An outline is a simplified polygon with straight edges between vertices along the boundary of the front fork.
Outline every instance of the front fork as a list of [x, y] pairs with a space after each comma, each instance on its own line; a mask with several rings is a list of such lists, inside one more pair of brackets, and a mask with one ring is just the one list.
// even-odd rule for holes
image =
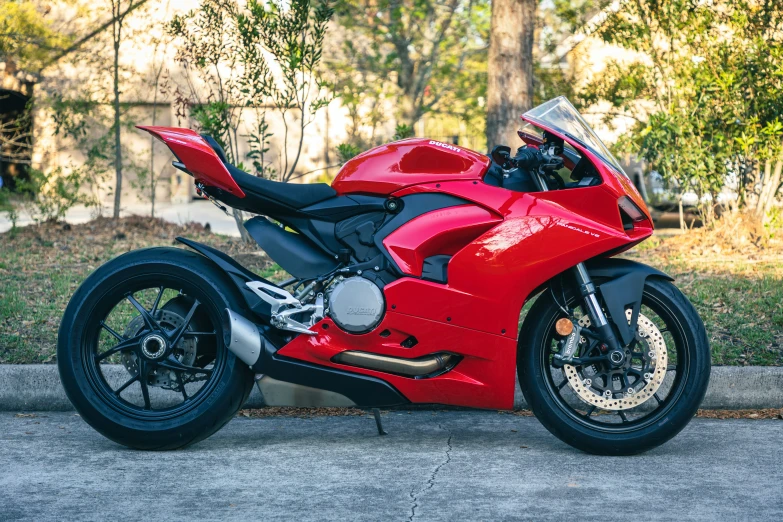
[[[596, 289], [583, 262], [574, 267], [575, 276], [581, 294], [585, 302], [594, 329], [598, 337], [608, 348], [607, 358], [613, 367], [620, 367], [625, 359], [625, 354], [620, 345], [614, 331], [602, 309], [596, 296]], [[539, 168], [534, 179], [538, 180], [538, 184], [541, 191], [549, 191], [544, 173]], [[574, 342], [579, 343], [578, 333]]]
[[618, 366], [622, 364], [625, 358], [625, 354], [616, 336], [614, 331], [598, 301], [596, 294], [596, 288], [583, 262], [579, 263], [573, 269], [579, 290], [584, 300], [593, 328], [597, 335], [606, 345], [608, 349], [607, 357], [610, 363], [614, 366]]

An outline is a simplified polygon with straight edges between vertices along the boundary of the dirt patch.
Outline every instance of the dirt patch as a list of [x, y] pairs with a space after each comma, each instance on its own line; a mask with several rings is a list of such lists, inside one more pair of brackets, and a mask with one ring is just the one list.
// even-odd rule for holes
[[[239, 411], [238, 416], [249, 418], [284, 417], [309, 418], [339, 416], [372, 416], [371, 411], [354, 408], [338, 408], [334, 407], [318, 408], [278, 407], [269, 407], [258, 409], [247, 409]], [[783, 420], [783, 409], [776, 409], [741, 410], [709, 410], [699, 409], [696, 418], [727, 419], [748, 419], [767, 420], [772, 419]], [[533, 411], [527, 410], [509, 411], [498, 410], [497, 414], [525, 417], [534, 417]], [[389, 413], [386, 409], [382, 413]]]
[[355, 408], [324, 407], [320, 408], [284, 407], [268, 407], [259, 409], [244, 409], [239, 412], [237, 416], [249, 418], [282, 417], [311, 418], [317, 417], [348, 416], [372, 416], [371, 412]]
[[783, 420], [783, 409], [776, 409], [745, 410], [698, 410], [696, 417], [702, 418], [723, 419], [772, 419]]

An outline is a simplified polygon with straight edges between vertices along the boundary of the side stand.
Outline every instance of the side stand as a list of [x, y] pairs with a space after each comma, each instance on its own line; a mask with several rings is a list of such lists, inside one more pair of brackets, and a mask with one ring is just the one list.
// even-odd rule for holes
[[372, 408], [372, 411], [375, 419], [378, 432], [379, 435], [384, 436], [382, 435], [387, 435], [387, 433], [383, 428], [380, 412], [381, 411], [377, 408]]

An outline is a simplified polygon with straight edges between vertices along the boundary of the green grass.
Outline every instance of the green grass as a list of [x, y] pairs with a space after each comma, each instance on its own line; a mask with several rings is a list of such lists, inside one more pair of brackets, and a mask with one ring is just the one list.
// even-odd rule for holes
[[713, 364], [724, 365], [783, 365], [783, 283], [780, 263], [764, 263], [747, 266], [739, 262], [726, 267], [720, 267], [711, 262], [709, 270], [685, 261], [659, 264], [662, 269], [676, 278], [676, 283], [694, 305], [704, 322], [711, 343]]
[[705, 325], [712, 349], [712, 363], [718, 365], [783, 365], [783, 253], [773, 245], [765, 249], [747, 248], [739, 250], [728, 245], [719, 246], [714, 235], [706, 230], [688, 235], [665, 238], [655, 237], [632, 251], [626, 256], [651, 265], [675, 277], [675, 283], [695, 306]]
[[[65, 229], [62, 224], [45, 224], [0, 235], [0, 363], [54, 363], [58, 323], [70, 297], [89, 273], [105, 262], [127, 251], [150, 246], [172, 246], [174, 236], [181, 235], [209, 244], [230, 254], [243, 264], [265, 278], [279, 281], [287, 276], [279, 267], [257, 253], [257, 249], [233, 239], [211, 234], [197, 225], [179, 226], [142, 218], [128, 218], [116, 222], [106, 219]], [[654, 237], [626, 255], [663, 270], [676, 278], [676, 283], [693, 303], [704, 321], [712, 347], [714, 365], [783, 365], [783, 255], [761, 251], [753, 255], [716, 253], [709, 249], [691, 247], [678, 237], [663, 239]]]
[[68, 301], [83, 280], [96, 268], [107, 261], [128, 251], [151, 246], [175, 246], [173, 238], [180, 235], [208, 244], [231, 254], [250, 269], [269, 279], [283, 279], [287, 274], [265, 257], [257, 255], [257, 249], [233, 239], [209, 233], [198, 225], [177, 226], [159, 221], [133, 217], [118, 221], [100, 220], [87, 224], [68, 227], [51, 223], [22, 228], [0, 235], [0, 363], [49, 363], [55, 361], [57, 330]]

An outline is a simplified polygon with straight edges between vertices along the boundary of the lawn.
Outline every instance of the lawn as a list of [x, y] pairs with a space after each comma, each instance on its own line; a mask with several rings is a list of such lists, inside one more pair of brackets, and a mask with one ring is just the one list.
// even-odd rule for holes
[[125, 252], [151, 246], [181, 246], [173, 240], [178, 235], [208, 244], [229, 253], [247, 267], [268, 278], [282, 278], [285, 274], [265, 256], [259, 255], [258, 250], [235, 239], [213, 234], [198, 224], [180, 226], [149, 218], [131, 217], [115, 221], [103, 218], [83, 225], [67, 225], [60, 223], [49, 223], [21, 228], [0, 235], [0, 363], [44, 363], [55, 362], [56, 340], [59, 322], [70, 297], [86, 276], [103, 263]]
[[[179, 226], [148, 218], [132, 217], [117, 221], [101, 219], [82, 225], [68, 225], [52, 223], [27, 227], [0, 235], [0, 363], [51, 363], [55, 361], [55, 349], [58, 324], [68, 300], [82, 280], [99, 265], [127, 251], [144, 247], [174, 245], [173, 238], [179, 235], [209, 244], [228, 253], [252, 270], [267, 278], [282, 279], [285, 275], [279, 268], [255, 249], [234, 239], [213, 234], [199, 225]], [[733, 365], [783, 365], [783, 256], [778, 248], [760, 249], [751, 245], [746, 248], [714, 247], [710, 235], [700, 231], [681, 236], [663, 238], [655, 237], [626, 255], [659, 268], [676, 277], [678, 285], [692, 301], [705, 321], [712, 346], [714, 364]]]

